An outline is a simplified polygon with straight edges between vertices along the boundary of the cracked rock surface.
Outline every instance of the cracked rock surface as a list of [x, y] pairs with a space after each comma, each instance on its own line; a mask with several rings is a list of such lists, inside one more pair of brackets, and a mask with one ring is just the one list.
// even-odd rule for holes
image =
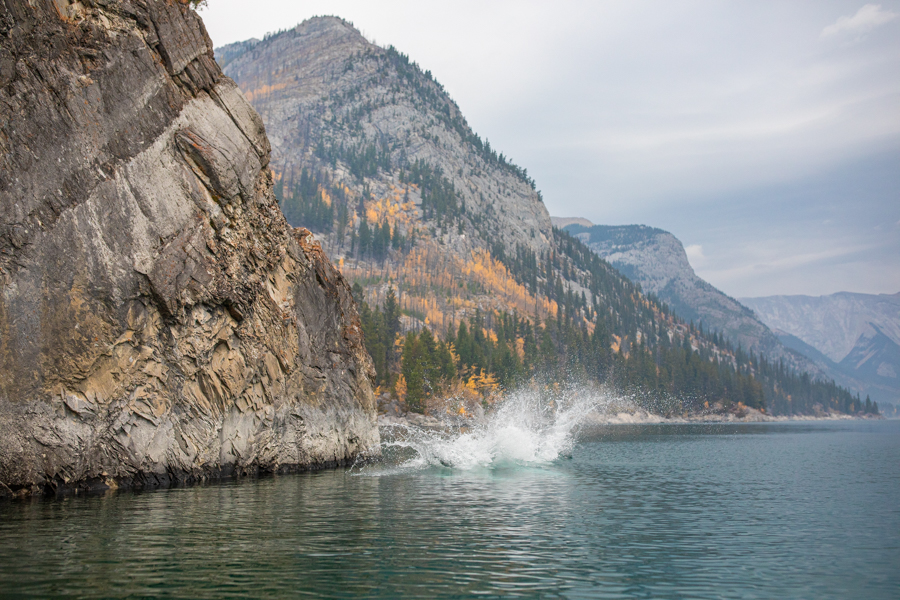
[[346, 283], [305, 230], [290, 228], [277, 206], [268, 167], [270, 148], [261, 119], [213, 60], [211, 43], [198, 16], [183, 4], [159, 0], [0, 0], [0, 495], [43, 493], [72, 488], [145, 487], [245, 473], [276, 472], [341, 464], [379, 447], [370, 360], [363, 346], [357, 313]]

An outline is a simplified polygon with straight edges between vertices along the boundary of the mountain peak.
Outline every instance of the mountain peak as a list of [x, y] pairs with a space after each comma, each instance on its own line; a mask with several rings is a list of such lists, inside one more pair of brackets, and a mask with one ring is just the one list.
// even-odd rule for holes
[[[579, 223], [572, 223], [564, 228], [571, 234], [586, 244], [625, 275], [641, 285], [645, 292], [661, 295], [675, 279], [691, 280], [696, 277], [682, 244], [675, 236], [666, 231], [644, 225], [626, 225], [618, 226], [596, 225], [586, 226]], [[678, 313], [687, 318], [695, 318], [694, 311]], [[666, 302], [672, 302], [675, 298], [669, 298]]]
[[[301, 22], [292, 28], [266, 34], [262, 40], [254, 38], [221, 46], [215, 49], [215, 58], [223, 70], [241, 57], [260, 46], [276, 45], [283, 50], [299, 39], [303, 43], [317, 43], [331, 46], [336, 45], [349, 44], [362, 49], [372, 45], [365, 38], [350, 22], [335, 16], [316, 16]], [[251, 53], [249, 60], [253, 61]]]
[[[223, 71], [235, 80], [263, 118], [273, 149], [272, 167], [285, 194], [293, 194], [305, 168], [324, 188], [339, 185], [349, 221], [336, 238], [323, 244], [338, 257], [350, 252], [353, 242], [345, 233], [360, 224], [358, 219], [369, 214], [372, 222], [382, 222], [386, 205], [391, 203], [390, 228], [399, 226], [403, 236], [413, 233], [413, 213], [438, 217], [420, 231], [420, 236], [433, 228], [462, 257], [477, 249], [515, 254], [520, 243], [536, 252], [548, 243], [552, 234], [549, 216], [530, 177], [471, 130], [456, 104], [428, 71], [424, 72], [410, 58], [391, 47], [385, 49], [369, 42], [348, 22], [337, 17], [318, 17], [305, 21], [293, 29], [270, 36], [235, 57], [230, 46], [216, 50], [230, 59]], [[403, 180], [414, 171], [438, 187]], [[453, 215], [441, 203], [453, 196]], [[394, 197], [401, 188], [399, 203]]]
[[594, 227], [593, 223], [587, 219], [578, 217], [555, 217], [551, 216], [551, 221], [554, 227], [562, 229], [570, 225], [579, 225], [585, 227]]
[[351, 22], [336, 16], [316, 16], [305, 20], [289, 31], [295, 35], [304, 36], [321, 36], [328, 39], [330, 43], [346, 38], [347, 41], [351, 41], [355, 43], [371, 44]]

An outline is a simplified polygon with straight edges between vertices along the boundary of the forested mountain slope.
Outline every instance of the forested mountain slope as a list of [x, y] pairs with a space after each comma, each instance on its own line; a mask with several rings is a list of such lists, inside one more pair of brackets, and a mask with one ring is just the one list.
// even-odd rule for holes
[[611, 226], [601, 225], [587, 226], [574, 223], [563, 227], [634, 282], [640, 284], [644, 292], [654, 294], [680, 316], [720, 332], [746, 349], [769, 354], [780, 344], [773, 333], [748, 309], [696, 275], [680, 240], [667, 231], [642, 225]]
[[542, 376], [614, 381], [618, 387], [640, 390], [654, 397], [678, 398], [673, 410], [742, 403], [795, 412], [809, 411], [817, 404], [831, 410], [859, 409], [847, 393], [834, 389], [814, 389], [797, 377], [795, 383], [808, 388], [785, 405], [790, 368], [762, 362], [710, 333], [685, 324], [567, 233], [553, 228], [539, 192], [525, 170], [513, 164], [470, 129], [459, 109], [434, 78], [393, 48], [383, 49], [365, 40], [350, 24], [336, 17], [313, 18], [288, 31], [218, 49], [217, 56], [263, 118], [273, 147], [272, 166], [283, 211], [292, 224], [309, 228], [350, 280], [356, 282], [367, 336], [382, 389], [400, 390], [409, 400], [419, 394], [429, 395], [457, 380], [482, 392], [498, 385], [508, 388]]
[[681, 241], [672, 234], [661, 229], [640, 225], [613, 226], [584, 224], [554, 217], [552, 221], [583, 242], [628, 278], [640, 285], [644, 292], [655, 295], [681, 317], [720, 333], [744, 349], [765, 355], [770, 360], [783, 360], [793, 368], [819, 375], [834, 376], [825, 369], [820, 369], [800, 352], [787, 349], [772, 331], [748, 308], [696, 275]]

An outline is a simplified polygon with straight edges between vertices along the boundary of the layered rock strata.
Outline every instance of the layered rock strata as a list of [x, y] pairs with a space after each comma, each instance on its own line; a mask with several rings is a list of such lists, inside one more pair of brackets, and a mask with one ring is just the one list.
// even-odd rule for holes
[[186, 5], [159, 0], [0, 0], [0, 494], [29, 494], [70, 488], [156, 485], [237, 473], [280, 471], [338, 464], [379, 447], [369, 358], [362, 343], [357, 314], [348, 287], [306, 231], [288, 227], [275, 200], [268, 166], [270, 150], [263, 124], [232, 81], [221, 74], [201, 20]]

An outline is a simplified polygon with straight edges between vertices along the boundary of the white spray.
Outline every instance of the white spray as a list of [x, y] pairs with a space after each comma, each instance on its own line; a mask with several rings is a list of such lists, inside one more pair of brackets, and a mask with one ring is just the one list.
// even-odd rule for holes
[[402, 470], [441, 467], [464, 470], [519, 465], [523, 466], [546, 464], [571, 454], [578, 430], [592, 412], [611, 401], [609, 395], [582, 388], [550, 393], [546, 390], [526, 389], [510, 395], [481, 421], [468, 426], [438, 430], [407, 425], [393, 426], [382, 445], [383, 455], [391, 462], [398, 461], [396, 467]]

